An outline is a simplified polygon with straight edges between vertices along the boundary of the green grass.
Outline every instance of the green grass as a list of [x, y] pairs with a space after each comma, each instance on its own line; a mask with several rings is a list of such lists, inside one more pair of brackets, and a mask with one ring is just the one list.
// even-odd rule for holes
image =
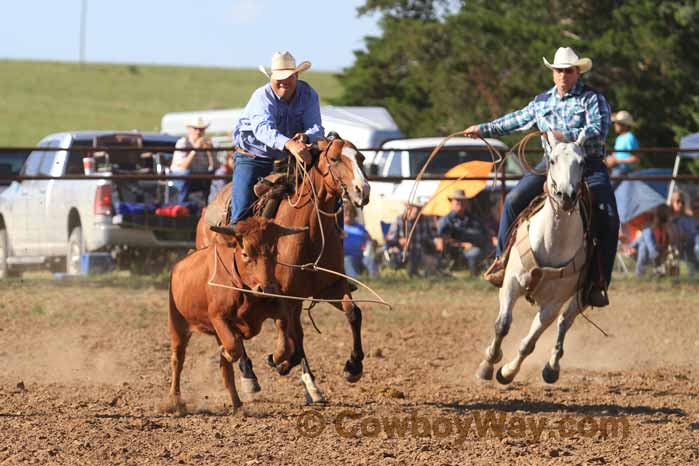
[[[0, 146], [32, 146], [47, 134], [68, 130], [103, 129], [123, 130], [136, 129], [146, 131], [159, 130], [161, 118], [167, 112], [241, 107], [245, 105], [252, 91], [266, 82], [266, 78], [257, 70], [195, 67], [153, 66], [118, 64], [86, 64], [82, 66], [76, 63], [15, 61], [0, 60]], [[340, 93], [340, 86], [334, 74], [326, 72], [308, 72], [301, 76], [319, 92], [322, 105]]]

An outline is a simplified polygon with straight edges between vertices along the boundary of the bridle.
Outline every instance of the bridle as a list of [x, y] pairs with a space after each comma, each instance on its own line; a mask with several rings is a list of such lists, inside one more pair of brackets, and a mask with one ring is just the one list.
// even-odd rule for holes
[[[556, 198], [555, 193], [557, 190], [557, 184], [551, 173], [551, 168], [554, 164], [547, 155], [546, 160], [547, 165], [545, 187], [544, 191], [548, 200], [550, 201], [556, 220], [560, 219], [560, 212], [564, 210], [558, 199]], [[572, 199], [574, 206], [570, 211], [563, 211], [570, 216], [580, 208], [579, 203], [583, 181], [581, 176], [581, 179], [578, 183]], [[551, 184], [551, 190], [548, 189], [549, 180]]]

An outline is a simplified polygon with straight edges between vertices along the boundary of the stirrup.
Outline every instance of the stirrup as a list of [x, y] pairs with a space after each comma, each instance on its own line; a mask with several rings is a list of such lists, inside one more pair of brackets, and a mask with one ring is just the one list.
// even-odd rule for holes
[[483, 273], [483, 279], [487, 281], [497, 288], [501, 288], [504, 282], [505, 268], [501, 257], [497, 257], [493, 262], [487, 270]]

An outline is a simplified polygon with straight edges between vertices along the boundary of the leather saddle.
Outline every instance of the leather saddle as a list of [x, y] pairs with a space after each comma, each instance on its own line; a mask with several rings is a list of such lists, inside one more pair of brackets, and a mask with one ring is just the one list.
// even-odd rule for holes
[[[254, 216], [262, 216], [266, 218], [274, 218], [279, 205], [284, 196], [292, 192], [294, 183], [286, 169], [286, 165], [275, 163], [275, 171], [268, 176], [259, 179], [252, 189], [258, 198], [251, 208]], [[206, 209], [204, 216], [204, 222], [210, 226], [224, 226], [230, 223], [232, 183], [226, 183], [221, 189]]]

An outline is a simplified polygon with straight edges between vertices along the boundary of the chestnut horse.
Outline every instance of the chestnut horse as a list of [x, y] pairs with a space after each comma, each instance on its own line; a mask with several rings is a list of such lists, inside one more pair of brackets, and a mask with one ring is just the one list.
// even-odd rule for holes
[[[344, 198], [360, 209], [369, 202], [370, 188], [362, 168], [364, 157], [351, 142], [336, 138], [319, 141], [312, 151], [314, 160], [297, 192], [288, 196], [281, 202], [275, 217], [275, 221], [291, 227], [309, 227], [306, 233], [280, 239], [278, 247], [278, 262], [275, 268], [275, 276], [284, 295], [339, 300], [331, 305], [344, 312], [351, 328], [353, 340], [352, 349], [343, 371], [345, 379], [351, 383], [358, 382], [363, 372], [363, 353], [361, 337], [362, 311], [353, 301], [346, 278], [320, 271], [304, 270], [294, 266], [316, 263], [320, 267], [344, 273], [343, 240], [334, 215], [327, 215], [336, 212], [339, 199]], [[302, 301], [286, 300], [292, 309], [289, 331], [298, 345], [291, 359], [292, 366], [302, 363], [302, 376], [306, 397], [309, 402], [324, 402], [323, 397], [316, 385], [303, 346], [303, 329], [301, 323]], [[250, 360], [244, 352], [239, 363], [242, 374], [241, 383], [244, 391], [251, 393], [260, 390]], [[197, 244], [206, 243], [211, 234], [203, 224], [203, 216], [197, 229]], [[226, 185], [216, 197], [219, 201], [230, 192], [230, 185]], [[284, 322], [276, 321], [278, 334], [284, 334]], [[270, 355], [267, 362], [273, 364], [277, 361]]]
[[[172, 382], [168, 409], [182, 413], [186, 410], [180, 398], [180, 377], [185, 357], [186, 348], [193, 331], [213, 335], [221, 347], [220, 368], [224, 384], [230, 395], [234, 412], [241, 404], [235, 385], [232, 363], [238, 360], [243, 353], [242, 339], [249, 339], [258, 334], [265, 319], [271, 318], [286, 324], [290, 319], [290, 309], [276, 300], [239, 291], [206, 285], [219, 274], [239, 288], [260, 292], [277, 293], [279, 289], [274, 273], [277, 241], [281, 237], [303, 231], [303, 229], [284, 228], [266, 219], [252, 218], [238, 223], [231, 231], [231, 237], [215, 234], [211, 237], [211, 246], [196, 251], [177, 262], [171, 271], [168, 327], [171, 341]], [[290, 369], [290, 358], [297, 344], [293, 336], [281, 332], [278, 336], [273, 359], [279, 361], [278, 370], [283, 373]]]

